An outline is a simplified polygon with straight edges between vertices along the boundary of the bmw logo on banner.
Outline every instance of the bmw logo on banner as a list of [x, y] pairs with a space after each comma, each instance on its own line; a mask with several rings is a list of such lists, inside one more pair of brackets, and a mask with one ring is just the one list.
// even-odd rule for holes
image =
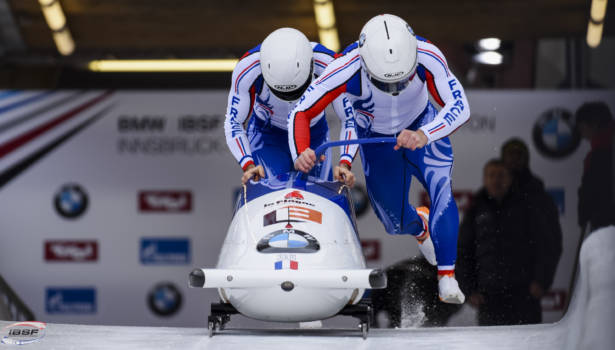
[[314, 253], [320, 250], [320, 246], [317, 240], [311, 235], [302, 231], [296, 230], [290, 225], [283, 229], [275, 231], [267, 235], [260, 240], [257, 245], [257, 250], [262, 253]]
[[369, 207], [369, 202], [368, 195], [364, 187], [358, 184], [357, 184], [351, 188], [351, 194], [354, 206], [355, 214], [357, 217], [361, 217], [366, 214]]
[[73, 219], [82, 215], [86, 210], [88, 206], [88, 196], [82, 186], [72, 183], [63, 185], [56, 193], [54, 197], [54, 206], [59, 215], [68, 219]]
[[174, 284], [168, 282], [164, 282], [158, 284], [152, 288], [148, 295], [148, 304], [152, 312], [157, 315], [163, 317], [171, 316], [179, 310], [182, 304], [182, 295], [179, 290]]
[[534, 126], [533, 131], [533, 140], [536, 147], [541, 154], [547, 157], [554, 158], [561, 158], [566, 157], [573, 153], [578, 147], [580, 142], [580, 138], [574, 127], [573, 114], [568, 110], [561, 108], [553, 108], [541, 114]]

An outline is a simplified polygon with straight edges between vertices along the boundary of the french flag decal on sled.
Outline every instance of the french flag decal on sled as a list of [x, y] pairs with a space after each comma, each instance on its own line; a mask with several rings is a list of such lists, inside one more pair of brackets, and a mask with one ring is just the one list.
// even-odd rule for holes
[[298, 261], [292, 260], [281, 260], [274, 263], [275, 270], [289, 269], [294, 270], [298, 270]]

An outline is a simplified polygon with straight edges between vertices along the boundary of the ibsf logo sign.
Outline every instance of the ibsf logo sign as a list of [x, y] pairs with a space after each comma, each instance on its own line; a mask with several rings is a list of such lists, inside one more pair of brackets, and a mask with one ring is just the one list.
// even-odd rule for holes
[[142, 191], [138, 193], [139, 205], [139, 210], [143, 212], [170, 212], [168, 213], [189, 212], [192, 210], [192, 193], [189, 191]]
[[4, 327], [2, 334], [2, 344], [23, 345], [33, 343], [42, 339], [45, 335], [46, 323], [33, 321], [29, 321], [27, 322], [21, 322], [12, 324]]
[[97, 312], [96, 299], [96, 290], [93, 288], [64, 288], [52, 287], [46, 289], [46, 312], [49, 314], [94, 314]]
[[62, 186], [56, 193], [54, 197], [54, 206], [59, 215], [68, 219], [75, 219], [84, 213], [88, 206], [88, 196], [85, 190], [79, 184], [70, 183]]
[[166, 264], [171, 265], [182, 265], [189, 264], [191, 260], [190, 249], [190, 240], [187, 238], [142, 238], [140, 246], [140, 260], [142, 264], [149, 265], [162, 265]]
[[48, 261], [73, 262], [92, 262], [98, 260], [98, 245], [97, 241], [75, 241], [58, 240], [54, 241], [46, 241], [44, 249], [45, 253], [45, 260]]

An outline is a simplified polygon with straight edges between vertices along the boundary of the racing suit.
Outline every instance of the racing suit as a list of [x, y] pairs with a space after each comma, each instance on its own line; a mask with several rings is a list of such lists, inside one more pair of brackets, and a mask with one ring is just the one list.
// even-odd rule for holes
[[[431, 200], [429, 227], [437, 258], [439, 274], [444, 275], [454, 272], [459, 221], [457, 207], [452, 195], [451, 176], [453, 161], [452, 147], [448, 136], [469, 119], [470, 108], [462, 86], [450, 70], [443, 55], [437, 47], [427, 40], [418, 36], [417, 70], [410, 78], [410, 84], [396, 96], [380, 91], [371, 84], [362, 63], [357, 41], [346, 48], [308, 88], [289, 116], [288, 123], [289, 146], [294, 160], [311, 145], [308, 127], [312, 119], [318, 116], [327, 104], [344, 92], [353, 110], [359, 138], [395, 136], [405, 129], [422, 130], [429, 140], [424, 147], [413, 151], [403, 148], [396, 152], [391, 144], [365, 144], [360, 147], [367, 188], [371, 204], [389, 234], [403, 234], [420, 235], [423, 230], [423, 224], [414, 207], [408, 203], [411, 177], [415, 176], [427, 191]], [[430, 103], [429, 96], [441, 107], [439, 111]], [[345, 156], [352, 160], [355, 150], [351, 149]]]
[[[297, 101], [285, 101], [274, 95], [264, 80], [260, 65], [260, 44], [244, 54], [237, 64], [232, 75], [232, 84], [229, 95], [224, 125], [227, 144], [230, 150], [244, 171], [252, 164], [263, 166], [267, 177], [272, 177], [294, 171], [294, 163], [288, 146], [287, 123], [288, 115]], [[329, 134], [324, 109], [312, 118], [307, 129], [311, 139], [310, 147], [315, 148], [328, 140]], [[334, 58], [334, 53], [319, 43], [311, 43], [313, 48], [314, 76], [319, 76]], [[325, 162], [320, 164], [311, 171], [310, 175], [327, 180], [331, 180], [331, 158], [328, 152]], [[351, 113], [346, 116], [343, 111], [344, 95], [335, 100], [333, 104], [337, 115], [341, 118], [352, 119]], [[340, 138], [357, 137], [343, 127]], [[246, 130], [243, 124], [252, 115]]]

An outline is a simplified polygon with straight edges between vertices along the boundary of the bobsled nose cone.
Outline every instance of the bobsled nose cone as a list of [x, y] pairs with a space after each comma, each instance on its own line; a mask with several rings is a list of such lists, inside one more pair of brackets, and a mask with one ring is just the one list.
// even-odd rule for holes
[[205, 276], [203, 270], [197, 268], [192, 271], [189, 275], [189, 287], [196, 288], [203, 288], [205, 284]]
[[385, 272], [379, 269], [375, 269], [370, 273], [369, 278], [369, 282], [372, 289], [381, 289], [386, 288], [387, 284], [387, 276]]

